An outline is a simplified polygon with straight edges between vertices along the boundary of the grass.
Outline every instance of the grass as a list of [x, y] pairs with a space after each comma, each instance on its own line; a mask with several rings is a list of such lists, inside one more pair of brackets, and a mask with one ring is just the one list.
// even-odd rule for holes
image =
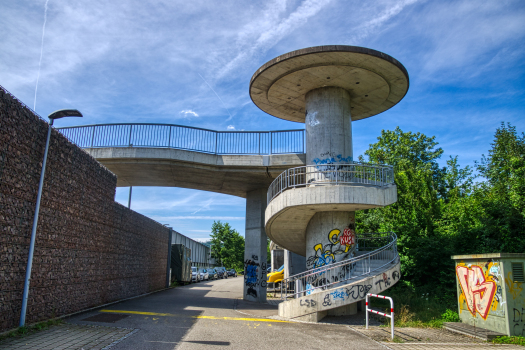
[[493, 340], [493, 343], [498, 344], [511, 344], [525, 346], [525, 337], [517, 336], [507, 337], [509, 336], [505, 336], [503, 337], [499, 337]]
[[[444, 322], [459, 322], [459, 317], [456, 311], [457, 305], [455, 300], [450, 298], [446, 299], [436, 297], [426, 293], [425, 294], [419, 293], [400, 283], [392, 288], [387, 290], [381, 294], [392, 297], [394, 301], [394, 315], [395, 327], [437, 328], [441, 328]], [[370, 298], [370, 304], [372, 308], [385, 310], [388, 314], [390, 310], [390, 304], [388, 300], [374, 298]], [[390, 325], [390, 319], [381, 317], [380, 319], [384, 321], [385, 325]]]
[[39, 331], [44, 330], [56, 325], [62, 324], [64, 323], [63, 319], [51, 319], [53, 320], [44, 321], [33, 325], [20, 327], [6, 334], [0, 336], [0, 341], [10, 338], [16, 337], [17, 338], [23, 337], [34, 333]]
[[173, 281], [170, 286], [170, 288], [175, 288], [181, 285], [177, 282], [179, 281]]

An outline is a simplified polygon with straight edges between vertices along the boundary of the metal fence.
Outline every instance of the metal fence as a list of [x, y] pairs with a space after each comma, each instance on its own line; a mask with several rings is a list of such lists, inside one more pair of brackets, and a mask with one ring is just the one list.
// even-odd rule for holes
[[[392, 232], [384, 233], [372, 233], [360, 234], [356, 236], [357, 252], [358, 256], [332, 264], [312, 269], [290, 277], [281, 281], [281, 299], [285, 300], [290, 297], [295, 298], [311, 294], [318, 290], [324, 290], [334, 285], [342, 283], [349, 283], [353, 280], [357, 280], [367, 276], [372, 276], [374, 272], [382, 270], [387, 266], [398, 261], [397, 240], [396, 234]], [[363, 298], [368, 291], [359, 291], [363, 293]]]
[[392, 166], [367, 164], [354, 162], [349, 164], [310, 165], [288, 169], [279, 175], [272, 183], [269, 188], [267, 195], [267, 204], [280, 193], [290, 188], [311, 186], [332, 185], [342, 185], [346, 184], [372, 186], [386, 186], [394, 183], [394, 171]]
[[83, 148], [118, 147], [146, 147], [171, 148], [215, 154], [272, 154], [305, 153], [305, 135], [304, 130], [254, 131], [219, 131], [172, 124], [152, 124], [135, 123], [131, 124], [103, 124], [56, 128], [72, 142]]

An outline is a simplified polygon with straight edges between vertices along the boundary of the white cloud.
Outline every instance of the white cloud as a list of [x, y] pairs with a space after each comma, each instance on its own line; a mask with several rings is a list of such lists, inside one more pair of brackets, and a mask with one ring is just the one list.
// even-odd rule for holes
[[228, 125], [227, 128], [227, 130], [237, 130], [234, 128], [236, 127], [232, 125]]
[[259, 15], [260, 20], [249, 23], [243, 28], [239, 32], [237, 40], [239, 48], [235, 57], [232, 59], [218, 71], [216, 78], [221, 79], [225, 77], [241, 65], [254, 56], [264, 54], [267, 50], [275, 45], [282, 39], [293, 32], [297, 30], [308, 21], [308, 19], [315, 15], [332, 0], [305, 0], [291, 13], [285, 18], [281, 20], [280, 15], [286, 10], [286, 2], [281, 0], [277, 0], [268, 4], [268, 8]]
[[185, 118], [190, 117], [199, 117], [199, 114], [192, 110], [188, 109], [189, 110], [183, 110], [179, 113], [182, 114], [183, 114]]

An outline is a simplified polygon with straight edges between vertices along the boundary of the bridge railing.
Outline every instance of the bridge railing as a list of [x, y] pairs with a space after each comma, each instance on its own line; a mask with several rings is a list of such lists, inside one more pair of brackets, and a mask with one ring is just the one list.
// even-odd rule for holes
[[[371, 233], [357, 234], [356, 241], [358, 251], [356, 252], [357, 256], [338, 262], [320, 266], [314, 262], [314, 268], [298, 274], [294, 275], [282, 280], [280, 284], [281, 292], [281, 299], [287, 300], [290, 297], [297, 298], [302, 296], [311, 294], [319, 290], [325, 290], [341, 284], [346, 284], [375, 274], [390, 265], [399, 261], [399, 257], [397, 249], [397, 237], [395, 233], [391, 232], [386, 232], [382, 233]], [[318, 259], [321, 263], [324, 259]]]
[[141, 147], [172, 148], [214, 154], [254, 154], [261, 155], [272, 154], [305, 153], [304, 130], [252, 131], [219, 131], [173, 124], [163, 124], [129, 123], [127, 124], [102, 124], [56, 128], [72, 142], [83, 148], [120, 147]]
[[312, 186], [333, 185], [350, 185], [373, 186], [386, 186], [394, 183], [394, 172], [392, 166], [370, 164], [354, 162], [347, 164], [336, 164], [310, 165], [292, 168], [288, 169], [282, 173], [273, 181], [268, 190], [267, 195], [267, 203], [269, 204], [271, 200], [284, 191], [291, 188]]

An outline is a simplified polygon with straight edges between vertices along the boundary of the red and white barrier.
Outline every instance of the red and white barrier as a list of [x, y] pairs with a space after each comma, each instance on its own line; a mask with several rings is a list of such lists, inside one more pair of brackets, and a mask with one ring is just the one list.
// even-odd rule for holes
[[[368, 313], [370, 312], [378, 315], [386, 317], [391, 319], [391, 335], [392, 341], [394, 338], [394, 308], [393, 299], [389, 297], [368, 293], [366, 296], [366, 329], [368, 329], [369, 321], [369, 317]], [[390, 301], [390, 314], [388, 314], [374, 310], [370, 309], [369, 306], [369, 297], [374, 297], [382, 299], [386, 299]]]

